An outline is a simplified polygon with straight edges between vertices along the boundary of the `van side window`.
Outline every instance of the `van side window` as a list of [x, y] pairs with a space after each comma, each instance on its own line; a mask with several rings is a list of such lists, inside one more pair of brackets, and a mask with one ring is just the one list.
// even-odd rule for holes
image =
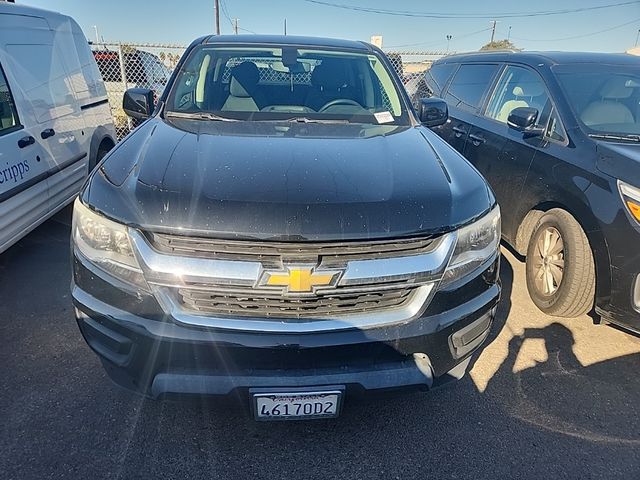
[[470, 111], [475, 112], [480, 106], [484, 97], [485, 92], [492, 81], [498, 69], [498, 65], [492, 64], [468, 64], [460, 66], [447, 90], [445, 100], [451, 105]]
[[508, 117], [512, 110], [519, 107], [532, 107], [538, 110], [537, 126], [545, 126], [544, 122], [549, 119], [548, 110], [549, 98], [544, 83], [540, 77], [529, 69], [513, 66], [507, 66], [504, 71], [489, 102], [486, 113], [488, 117], [506, 124]]
[[19, 125], [18, 117], [14, 102], [4, 72], [0, 66], [0, 135], [8, 131], [13, 129]]
[[431, 67], [425, 74], [425, 81], [431, 96], [431, 95], [440, 96], [447, 82], [454, 70], [459, 65], [455, 64], [438, 64]]

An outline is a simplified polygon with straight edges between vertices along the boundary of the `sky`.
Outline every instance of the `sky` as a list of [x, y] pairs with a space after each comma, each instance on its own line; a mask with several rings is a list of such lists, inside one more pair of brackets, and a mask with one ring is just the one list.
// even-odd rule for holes
[[[384, 50], [446, 51], [463, 51], [476, 50], [489, 41], [491, 36], [491, 18], [432, 18], [392, 15], [343, 9], [306, 0], [221, 0], [221, 32], [228, 34], [233, 33], [231, 19], [238, 18], [240, 33], [278, 34], [283, 32], [283, 24], [286, 17], [288, 34], [333, 37], [370, 41], [371, 35], [382, 35]], [[103, 40], [136, 43], [187, 44], [196, 37], [214, 32], [214, 0], [16, 0], [17, 3], [58, 11], [74, 17], [91, 41], [96, 37], [94, 24]], [[580, 12], [519, 18], [498, 18], [495, 39], [510, 38], [516, 47], [528, 50], [564, 50], [622, 52], [634, 46], [640, 27], [640, 0], [631, 4]], [[418, 0], [321, 0], [327, 3], [359, 8], [363, 7], [415, 14], [478, 15], [498, 15], [567, 10], [622, 3], [626, 0], [538, 0], [534, 2], [486, 0], [482, 1], [460, 0], [455, 2]]]

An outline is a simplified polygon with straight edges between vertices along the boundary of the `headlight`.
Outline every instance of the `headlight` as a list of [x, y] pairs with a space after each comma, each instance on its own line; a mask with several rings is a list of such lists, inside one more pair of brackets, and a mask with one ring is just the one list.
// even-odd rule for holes
[[470, 273], [495, 256], [499, 248], [501, 233], [501, 221], [500, 210], [497, 205], [493, 210], [472, 224], [462, 228], [457, 233], [457, 244], [441, 283], [441, 287], [452, 283]]
[[618, 179], [618, 188], [623, 201], [628, 211], [631, 215], [636, 221], [640, 222], [640, 188], [635, 187], [624, 182]]
[[75, 246], [84, 257], [98, 267], [121, 280], [137, 287], [148, 288], [133, 252], [127, 231], [127, 227], [107, 219], [93, 212], [76, 199], [74, 206], [72, 229], [72, 236]]

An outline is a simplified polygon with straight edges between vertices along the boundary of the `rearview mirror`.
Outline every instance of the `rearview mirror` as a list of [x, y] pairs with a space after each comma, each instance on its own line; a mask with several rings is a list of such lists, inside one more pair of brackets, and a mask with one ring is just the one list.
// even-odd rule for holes
[[433, 127], [443, 125], [448, 120], [448, 106], [444, 100], [434, 97], [424, 98], [420, 99], [419, 108], [419, 119], [422, 124], [428, 127]]
[[154, 107], [154, 93], [152, 89], [138, 88], [132, 88], [125, 91], [123, 99], [123, 108], [126, 114], [130, 117], [137, 120], [143, 120], [150, 117], [152, 115]]

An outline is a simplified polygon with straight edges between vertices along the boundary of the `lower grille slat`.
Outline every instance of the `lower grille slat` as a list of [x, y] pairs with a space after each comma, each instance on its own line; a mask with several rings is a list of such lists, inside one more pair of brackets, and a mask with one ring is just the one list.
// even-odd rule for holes
[[385, 309], [397, 307], [409, 301], [414, 289], [410, 288], [403, 288], [383, 292], [295, 298], [283, 296], [279, 297], [226, 295], [222, 292], [208, 292], [200, 290], [186, 289], [179, 289], [178, 293], [183, 307], [190, 310], [209, 315], [223, 315], [292, 318], [318, 318], [339, 316], [370, 311], [379, 311]]

